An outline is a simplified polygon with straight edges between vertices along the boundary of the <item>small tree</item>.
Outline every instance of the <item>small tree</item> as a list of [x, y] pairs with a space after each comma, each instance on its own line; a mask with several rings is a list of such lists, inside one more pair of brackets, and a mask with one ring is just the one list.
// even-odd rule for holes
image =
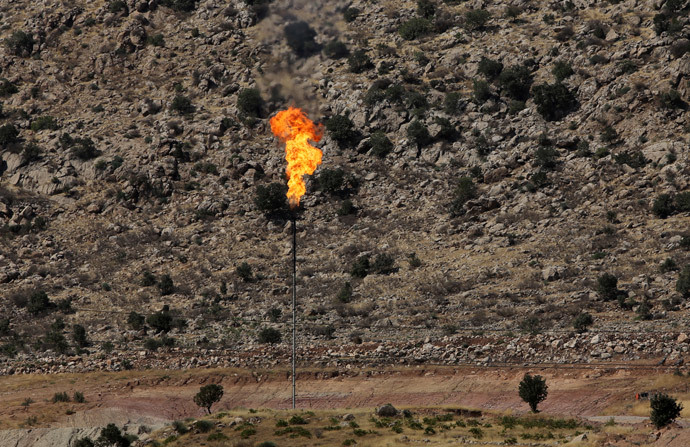
[[577, 100], [574, 94], [566, 86], [559, 82], [552, 84], [548, 84], [538, 85], [533, 88], [534, 100], [537, 105], [537, 110], [543, 117], [546, 121], [556, 121], [560, 120], [567, 115], [577, 107]]
[[615, 300], [618, 296], [620, 292], [617, 287], [618, 280], [616, 276], [608, 273], [603, 273], [597, 280], [597, 291], [599, 295], [604, 301], [608, 301]]
[[208, 414], [210, 414], [212, 405], [217, 402], [222, 398], [223, 394], [223, 386], [216, 384], [209, 384], [201, 387], [199, 392], [194, 396], [193, 400], [198, 406], [206, 409]]
[[145, 317], [135, 311], [131, 311], [127, 319], [127, 324], [134, 330], [138, 331], [145, 327]]
[[582, 333], [586, 332], [589, 327], [593, 324], [593, 317], [588, 312], [583, 312], [576, 317], [573, 322], [573, 326], [577, 332]]
[[96, 442], [96, 445], [103, 446], [107, 446], [128, 447], [131, 445], [131, 441], [127, 437], [123, 436], [120, 430], [116, 425], [111, 423], [102, 429], [99, 437]]
[[651, 411], [650, 418], [651, 422], [658, 428], [664, 427], [672, 422], [679, 417], [683, 408], [682, 404], [680, 404], [672, 397], [665, 394], [656, 394], [651, 397], [650, 402]]
[[472, 31], [484, 29], [485, 26], [491, 17], [491, 15], [488, 11], [481, 9], [475, 10], [468, 10], [465, 14], [465, 21], [464, 26], [468, 31]]
[[238, 111], [245, 117], [260, 118], [263, 105], [263, 100], [258, 89], [254, 88], [241, 89], [238, 95], [237, 104]]
[[24, 31], [19, 30], [12, 33], [11, 36], [5, 39], [5, 45], [11, 54], [21, 57], [26, 57], [30, 56], [33, 50], [34, 40], [32, 36]]
[[78, 324], [74, 324], [73, 329], [72, 336], [75, 343], [79, 348], [87, 347], [89, 343], [87, 339], [86, 330], [83, 325]]
[[519, 395], [523, 401], [529, 404], [530, 408], [533, 413], [537, 413], [537, 405], [541, 402], [546, 399], [548, 392], [547, 393], [548, 388], [545, 379], [538, 375], [533, 376], [528, 373], [526, 373], [519, 385]]

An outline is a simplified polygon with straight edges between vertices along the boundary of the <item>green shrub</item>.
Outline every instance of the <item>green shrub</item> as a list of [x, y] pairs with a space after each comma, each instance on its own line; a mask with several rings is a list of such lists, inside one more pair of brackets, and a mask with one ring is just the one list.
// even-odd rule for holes
[[45, 311], [54, 305], [47, 296], [46, 292], [42, 291], [37, 291], [32, 293], [28, 300], [26, 307], [28, 312], [33, 315], [37, 315]]
[[425, 17], [423, 18], [429, 19], [433, 18], [436, 13], [436, 5], [432, 1], [428, 0], [417, 0], [417, 14], [421, 17]]
[[590, 314], [586, 312], [582, 312], [574, 319], [573, 324], [574, 329], [578, 332], [582, 333], [586, 332], [589, 327], [593, 324], [593, 318]]
[[383, 131], [377, 131], [371, 134], [370, 139], [371, 153], [376, 156], [383, 158], [391, 152], [393, 148], [393, 144], [387, 136]]
[[[221, 432], [217, 432], [212, 434], [207, 437], [207, 441], [222, 441], [230, 439], [227, 436]], [[251, 435], [256, 433], [256, 429], [245, 429], [245, 430], [241, 432], [241, 437], [242, 439], [246, 439]]]
[[682, 99], [678, 91], [672, 88], [671, 90], [661, 93], [659, 97], [659, 101], [662, 108], [671, 109], [681, 109], [685, 107], [685, 103]]
[[548, 387], [544, 378], [538, 375], [533, 376], [528, 373], [526, 373], [519, 385], [519, 395], [522, 400], [529, 404], [530, 408], [533, 413], [537, 413], [537, 407], [539, 403], [546, 399], [548, 392]]
[[336, 39], [334, 39], [326, 44], [323, 49], [324, 54], [329, 58], [334, 59], [339, 59], [349, 55], [349, 51], [346, 45], [342, 42]]
[[195, 113], [195, 108], [189, 98], [185, 96], [181, 95], [176, 95], [172, 102], [171, 101], [170, 110], [178, 113], [184, 115], [189, 115]]
[[683, 408], [682, 404], [680, 404], [672, 397], [662, 393], [651, 396], [650, 405], [651, 410], [650, 417], [651, 422], [658, 428], [661, 428], [669, 424], [679, 417]]
[[473, 88], [472, 95], [474, 102], [478, 104], [482, 104], [492, 97], [491, 89], [487, 81], [482, 80], [478, 80], [474, 79], [473, 82]]
[[272, 183], [268, 185], [258, 185], [257, 187], [254, 201], [258, 209], [268, 214], [275, 214], [283, 212], [287, 209], [287, 186], [282, 183]]
[[74, 447], [95, 447], [95, 445], [91, 439], [87, 437], [83, 438], [80, 438], [76, 440], [73, 446]]
[[146, 270], [142, 273], [142, 277], [140, 281], [140, 285], [144, 287], [154, 286], [157, 282], [157, 280], [154, 274], [147, 270]]
[[263, 100], [258, 89], [254, 88], [246, 88], [239, 91], [237, 102], [237, 106], [238, 110], [243, 117], [259, 118], [261, 116], [263, 105]]
[[376, 273], [383, 274], [389, 274], [394, 272], [398, 269], [395, 268], [395, 261], [393, 257], [387, 254], [378, 254], [374, 260], [373, 264], [371, 266], [371, 270]]
[[355, 260], [350, 271], [351, 276], [358, 278], [363, 278], [367, 276], [369, 272], [370, 268], [370, 260], [368, 255], [362, 255]]
[[112, 13], [116, 14], [120, 12], [124, 12], [126, 13], [128, 12], [128, 8], [126, 3], [122, 0], [111, 0], [108, 5], [108, 11]]
[[538, 85], [533, 88], [534, 100], [537, 105], [537, 111], [548, 121], [558, 121], [577, 108], [577, 100], [573, 92], [560, 82], [555, 84], [548, 84]]
[[690, 297], [690, 266], [685, 266], [680, 273], [676, 283], [676, 290], [680, 293], [685, 297]]
[[461, 105], [460, 103], [461, 97], [460, 93], [456, 92], [450, 92], [445, 95], [443, 103], [443, 111], [449, 115], [457, 115], [461, 110]]
[[490, 19], [491, 15], [488, 11], [481, 9], [476, 10], [468, 10], [465, 14], [465, 19], [464, 26], [468, 31], [472, 31], [481, 30], [485, 28], [486, 24]]
[[428, 34], [432, 31], [432, 26], [430, 21], [424, 18], [417, 17], [409, 20], [405, 22], [400, 26], [398, 31], [402, 38], [406, 40], [412, 40], [417, 39], [424, 36]]
[[163, 47], [165, 43], [163, 34], [159, 33], [157, 34], [148, 36], [147, 39], [147, 43], [151, 45], [159, 47]]
[[13, 83], [6, 79], [0, 79], [0, 97], [5, 97], [10, 96], [18, 92], [18, 89]]
[[162, 332], [166, 333], [173, 329], [173, 318], [168, 309], [167, 304], [161, 311], [154, 313], [150, 315], [146, 318], [146, 323], [153, 329], [157, 332]]
[[166, 6], [176, 11], [181, 12], [190, 12], [196, 9], [196, 0], [161, 0], [160, 3], [161, 5]]
[[174, 282], [170, 274], [165, 274], [161, 276], [161, 277], [158, 283], [158, 288], [162, 296], [173, 294], [175, 290]]
[[246, 262], [242, 262], [241, 264], [237, 266], [236, 271], [237, 275], [245, 282], [249, 282], [253, 280], [253, 274], [251, 266]]
[[319, 187], [323, 191], [330, 194], [335, 194], [341, 192], [345, 182], [345, 171], [340, 168], [333, 169], [325, 168], [320, 173], [316, 179]]
[[374, 67], [373, 63], [365, 51], [360, 49], [355, 51], [349, 55], [348, 60], [349, 69], [353, 73], [361, 73]]
[[599, 295], [604, 301], [608, 301], [615, 300], [619, 295], [621, 293], [617, 287], [618, 279], [616, 276], [608, 273], [605, 273], [598, 277], [597, 282], [597, 291]]
[[19, 30], [13, 32], [4, 42], [6, 47], [11, 54], [21, 57], [29, 57], [33, 50], [34, 40], [32, 36], [24, 31]]
[[73, 398], [74, 402], [79, 403], [85, 403], [86, 401], [83, 393], [78, 391], [75, 391], [73, 395]]
[[348, 7], [348, 8], [344, 10], [343, 15], [346, 22], [353, 22], [359, 15], [361, 11], [358, 8], [354, 7]]
[[530, 70], [525, 65], [517, 65], [504, 69], [498, 77], [498, 83], [507, 96], [515, 100], [526, 101], [529, 97], [530, 88], [533, 80]]
[[674, 210], [677, 212], [690, 212], [690, 192], [683, 192], [675, 195], [674, 200]]
[[564, 61], [557, 61], [554, 66], [552, 70], [552, 74], [553, 74], [557, 82], [561, 82], [574, 74], [574, 70], [570, 64]]
[[410, 140], [413, 143], [419, 148], [425, 147], [432, 142], [432, 138], [429, 132], [427, 127], [423, 123], [418, 120], [416, 120], [411, 123], [407, 129], [407, 136]]
[[461, 177], [453, 192], [453, 199], [450, 206], [451, 217], [456, 217], [464, 214], [464, 206], [467, 201], [474, 199], [477, 195], [477, 189], [475, 184], [471, 177]]
[[501, 62], [492, 60], [485, 57], [482, 57], [479, 63], [478, 68], [478, 72], [486, 77], [487, 79], [492, 80], [496, 79], [501, 73], [504, 67]]
[[82, 161], [87, 161], [94, 158], [98, 157], [101, 153], [96, 149], [95, 144], [92, 139], [88, 138], [75, 138], [71, 147], [72, 154]]
[[666, 258], [660, 267], [660, 271], [661, 273], [665, 273], [678, 270], [678, 266], [676, 262], [671, 258]]
[[96, 445], [103, 446], [107, 446], [128, 447], [132, 444], [128, 437], [122, 435], [121, 430], [114, 424], [109, 424], [104, 428], [102, 429], [99, 437], [96, 442]]
[[345, 282], [345, 283], [338, 293], [336, 297], [337, 301], [346, 304], [350, 302], [351, 302], [353, 293], [352, 287], [350, 283], [351, 282]]
[[357, 134], [354, 128], [354, 124], [347, 116], [341, 115], [334, 115], [326, 121], [326, 128], [331, 138], [337, 142], [342, 147], [351, 147], [355, 145], [358, 139]]
[[552, 169], [556, 166], [558, 153], [557, 150], [550, 146], [541, 146], [536, 149], [534, 156], [534, 164], [545, 169]]
[[54, 403], [66, 402], [70, 402], [70, 399], [69, 395], [65, 392], [56, 392], [53, 396], [51, 401]]
[[83, 348], [88, 346], [89, 344], [86, 334], [86, 330], [83, 325], [78, 324], [74, 324], [73, 329], [72, 336], [75, 343], [79, 348]]
[[307, 22], [299, 21], [290, 24], [285, 27], [284, 32], [288, 45], [298, 57], [307, 57], [319, 51], [321, 49], [314, 39], [317, 33]]
[[299, 415], [293, 415], [287, 422], [291, 425], [303, 425], [308, 424], [308, 421], [301, 416]]
[[669, 194], [662, 194], [657, 196], [653, 203], [652, 208], [652, 212], [658, 217], [664, 219], [673, 214], [674, 212], [673, 197]]
[[340, 216], [344, 216], [356, 213], [356, 208], [353, 203], [350, 199], [345, 199], [341, 204], [341, 205], [336, 212]]
[[276, 344], [281, 342], [282, 338], [281, 332], [274, 328], [263, 328], [258, 334], [258, 342], [265, 344]]
[[13, 124], [8, 123], [0, 127], [0, 145], [6, 147], [15, 143], [18, 142], [19, 132]]
[[630, 152], [623, 152], [618, 154], [614, 156], [615, 161], [619, 164], [625, 164], [633, 168], [638, 169], [644, 167], [648, 162], [641, 150], [637, 150]]
[[22, 158], [24, 163], [30, 163], [40, 159], [41, 149], [36, 143], [31, 143], [24, 146], [22, 153]]
[[215, 426], [213, 422], [206, 420], [198, 420], [193, 424], [195, 429], [199, 430], [199, 432], [204, 433], [206, 433], [213, 429]]

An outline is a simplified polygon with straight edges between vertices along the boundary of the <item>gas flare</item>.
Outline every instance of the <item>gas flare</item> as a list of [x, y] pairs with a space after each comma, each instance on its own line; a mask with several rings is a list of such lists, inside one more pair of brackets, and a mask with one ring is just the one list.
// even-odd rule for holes
[[323, 125], [313, 123], [300, 108], [290, 107], [286, 110], [281, 111], [270, 120], [271, 128], [274, 135], [286, 143], [286, 150], [288, 189], [287, 195], [291, 208], [299, 206], [300, 198], [306, 193], [306, 188], [303, 175], [312, 175], [322, 159], [322, 151], [312, 145], [307, 141], [319, 142], [323, 134]]

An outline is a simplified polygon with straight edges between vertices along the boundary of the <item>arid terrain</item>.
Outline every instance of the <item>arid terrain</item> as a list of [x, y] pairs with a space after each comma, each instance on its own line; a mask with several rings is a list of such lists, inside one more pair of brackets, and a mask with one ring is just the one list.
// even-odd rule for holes
[[[264, 371], [282, 371], [290, 362], [292, 260], [291, 218], [296, 218], [299, 369], [346, 374], [373, 369], [475, 368], [504, 375], [505, 395], [473, 399], [433, 394], [436, 381], [415, 377], [395, 405], [423, 408], [458, 404], [493, 411], [517, 410], [515, 370], [589, 371], [591, 365], [638, 379], [688, 375], [690, 271], [688, 114], [690, 97], [690, 4], [681, 0], [567, 1], [354, 0], [350, 1], [264, 0], [19, 0], [0, 2], [0, 385], [14, 389], [0, 429], [58, 424], [98, 427], [109, 418], [123, 424], [125, 403], [108, 404], [93, 413], [94, 397], [66, 419], [44, 406], [47, 396], [26, 407], [18, 383], [70, 377], [98, 389], [116, 378], [152, 381], [151, 370], [168, 377], [234, 370], [242, 377]], [[289, 210], [285, 196], [285, 150], [271, 131], [269, 119], [288, 106], [300, 107], [324, 132], [317, 144], [324, 161], [308, 180], [300, 208]], [[163, 380], [144, 387], [151, 396], [126, 405], [155, 405], [156, 414], [134, 411], [137, 422], [154, 428], [178, 418], [197, 417], [189, 388]], [[606, 381], [607, 394], [545, 401], [545, 411], [561, 416], [600, 416], [630, 391], [630, 381]], [[330, 378], [313, 404], [320, 409], [371, 408], [381, 404], [365, 386], [354, 394]], [[237, 401], [227, 380], [224, 407], [285, 409], [281, 378], [273, 396], [262, 388]], [[180, 393], [179, 402], [155, 395], [170, 386]], [[580, 375], [575, 389], [605, 384]], [[111, 389], [102, 399], [126, 399]]]

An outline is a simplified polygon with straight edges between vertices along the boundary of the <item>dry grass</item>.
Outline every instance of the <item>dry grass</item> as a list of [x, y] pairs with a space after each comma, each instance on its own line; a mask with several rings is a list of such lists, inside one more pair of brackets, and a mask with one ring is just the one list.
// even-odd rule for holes
[[[153, 434], [157, 440], [173, 447], [204, 445], [214, 446], [219, 445], [250, 446], [259, 445], [263, 442], [272, 442], [283, 447], [300, 446], [334, 446], [349, 445], [346, 440], [354, 440], [358, 446], [395, 446], [403, 443], [429, 443], [445, 446], [495, 445], [513, 440], [523, 443], [538, 439], [542, 446], [557, 445], [570, 440], [579, 433], [589, 430], [583, 426], [565, 429], [525, 428], [519, 424], [520, 418], [512, 418], [518, 425], [502, 424], [503, 414], [485, 414], [478, 418], [459, 415], [456, 408], [437, 408], [409, 408], [412, 417], [379, 418], [375, 414], [374, 409], [303, 411], [248, 410], [244, 409], [220, 413], [205, 418], [215, 424], [214, 428], [204, 433], [194, 429], [181, 436], [170, 427]], [[593, 440], [578, 444], [583, 447], [595, 445]], [[295, 423], [294, 417], [301, 417], [307, 423], [301, 424]], [[351, 414], [353, 419], [346, 421], [343, 416]], [[192, 426], [195, 421], [189, 420], [185, 425]], [[539, 416], [540, 420], [550, 418]]]

